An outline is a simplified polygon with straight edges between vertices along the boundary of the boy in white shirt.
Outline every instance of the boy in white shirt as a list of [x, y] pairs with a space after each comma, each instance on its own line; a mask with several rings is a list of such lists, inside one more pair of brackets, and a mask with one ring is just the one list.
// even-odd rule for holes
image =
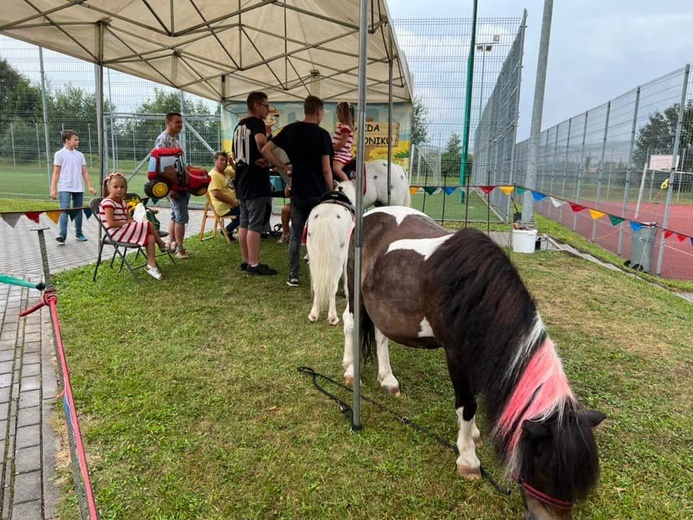
[[[51, 185], [50, 194], [51, 199], [59, 199], [61, 209], [69, 209], [71, 199], [73, 208], [79, 208], [83, 207], [84, 187], [85, 181], [89, 191], [93, 195], [97, 194], [92, 185], [87, 170], [86, 162], [83, 154], [76, 149], [79, 145], [79, 136], [73, 131], [64, 129], [61, 133], [61, 138], [65, 146], [54, 155], [54, 168]], [[59, 235], [55, 240], [60, 244], [64, 244], [67, 236], [68, 218], [68, 212], [62, 212], [59, 221]], [[77, 241], [88, 241], [82, 230], [83, 215], [81, 209], [75, 213], [74, 219], [76, 236]]]

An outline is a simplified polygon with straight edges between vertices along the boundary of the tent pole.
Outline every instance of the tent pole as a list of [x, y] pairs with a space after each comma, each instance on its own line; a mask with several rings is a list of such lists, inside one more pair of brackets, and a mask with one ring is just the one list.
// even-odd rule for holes
[[354, 370], [353, 414], [351, 428], [355, 430], [361, 430], [361, 394], [360, 381], [361, 365], [360, 347], [362, 334], [360, 310], [361, 304], [361, 273], [363, 222], [363, 197], [365, 156], [366, 75], [367, 71], [367, 59], [368, 53], [367, 40], [368, 0], [360, 0], [360, 32], [358, 84], [357, 127], [358, 131], [357, 164], [356, 213], [354, 236], [354, 287], [353, 294], [354, 306], [353, 310], [354, 322], [353, 352]]

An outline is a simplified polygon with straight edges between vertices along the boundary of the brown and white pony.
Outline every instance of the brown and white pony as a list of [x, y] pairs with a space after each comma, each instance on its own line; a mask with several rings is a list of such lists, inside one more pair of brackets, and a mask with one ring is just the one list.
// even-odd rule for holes
[[[378, 363], [378, 378], [383, 388], [395, 395], [399, 395], [399, 384], [392, 372], [389, 361], [388, 338], [406, 346], [422, 348], [444, 348], [455, 395], [455, 406], [459, 427], [457, 469], [464, 478], [479, 478], [481, 466], [474, 449], [480, 435], [475, 423], [477, 409], [476, 394], [484, 394], [485, 413], [493, 426], [492, 440], [502, 455], [508, 475], [520, 484], [527, 511], [526, 518], [537, 520], [571, 518], [573, 503], [586, 497], [598, 480], [599, 466], [597, 449], [592, 429], [606, 417], [600, 412], [581, 409], [569, 385], [561, 363], [532, 298], [505, 252], [483, 233], [472, 228], [451, 233], [421, 212], [404, 207], [382, 207], [364, 214], [361, 279], [363, 344], [366, 353], [376, 344]], [[354, 280], [352, 252], [348, 264], [349, 303], [343, 315], [345, 340], [343, 364], [347, 382], [353, 383], [353, 288]]]
[[[340, 322], [336, 307], [336, 295], [339, 283], [345, 268], [354, 214], [347, 204], [335, 204], [335, 200], [329, 199], [314, 208], [308, 218], [306, 243], [308, 252], [313, 302], [308, 318], [312, 322], [317, 322], [321, 311], [328, 308], [328, 323], [335, 326]], [[377, 160], [366, 163], [365, 192], [363, 198], [363, 207], [366, 208], [374, 204], [388, 205], [387, 180], [387, 161]], [[409, 206], [411, 199], [407, 174], [401, 166], [393, 163], [391, 167], [389, 204]], [[337, 187], [353, 204], [355, 200], [355, 188], [353, 182], [337, 183]]]

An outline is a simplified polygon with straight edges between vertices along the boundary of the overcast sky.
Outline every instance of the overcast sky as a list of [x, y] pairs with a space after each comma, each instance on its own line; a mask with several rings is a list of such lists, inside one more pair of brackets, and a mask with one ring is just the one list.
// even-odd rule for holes
[[[642, 84], [693, 62], [693, 2], [689, 0], [560, 0], [554, 2], [542, 130], [548, 128], [584, 111], [602, 104]], [[518, 138], [523, 139], [529, 135], [540, 34], [544, 4], [544, 0], [478, 0], [478, 17], [521, 17], [524, 8], [528, 14]], [[472, 18], [473, 0], [437, 0], [433, 3], [419, 0], [387, 0], [392, 18]]]

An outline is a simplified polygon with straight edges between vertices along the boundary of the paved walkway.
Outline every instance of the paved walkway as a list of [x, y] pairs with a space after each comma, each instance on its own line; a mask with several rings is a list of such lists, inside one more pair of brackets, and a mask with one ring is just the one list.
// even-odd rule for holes
[[[55, 371], [55, 347], [49, 309], [45, 307], [22, 319], [18, 313], [32, 307], [40, 301], [40, 291], [22, 287], [0, 284], [0, 447], [3, 457], [0, 467], [0, 520], [47, 520], [57, 518], [56, 509], [60, 495], [55, 479], [56, 458], [60, 449], [60, 439], [51, 426], [53, 414], [58, 413], [62, 421], [63, 411], [57, 404], [59, 391]], [[0, 273], [38, 283], [44, 280], [38, 233], [34, 228], [45, 227], [44, 235], [50, 274], [54, 273], [95, 262], [98, 251], [98, 226], [94, 218], [84, 219], [83, 230], [89, 242], [77, 242], [74, 237], [74, 229], [70, 223], [67, 243], [61, 246], [55, 241], [57, 226], [43, 213], [38, 224], [22, 216], [14, 228], [0, 220]], [[191, 211], [187, 235], [191, 237], [199, 232], [203, 211]], [[163, 224], [169, 221], [169, 209], [160, 208], [159, 218]], [[207, 230], [211, 230], [212, 220], [207, 220]]]

